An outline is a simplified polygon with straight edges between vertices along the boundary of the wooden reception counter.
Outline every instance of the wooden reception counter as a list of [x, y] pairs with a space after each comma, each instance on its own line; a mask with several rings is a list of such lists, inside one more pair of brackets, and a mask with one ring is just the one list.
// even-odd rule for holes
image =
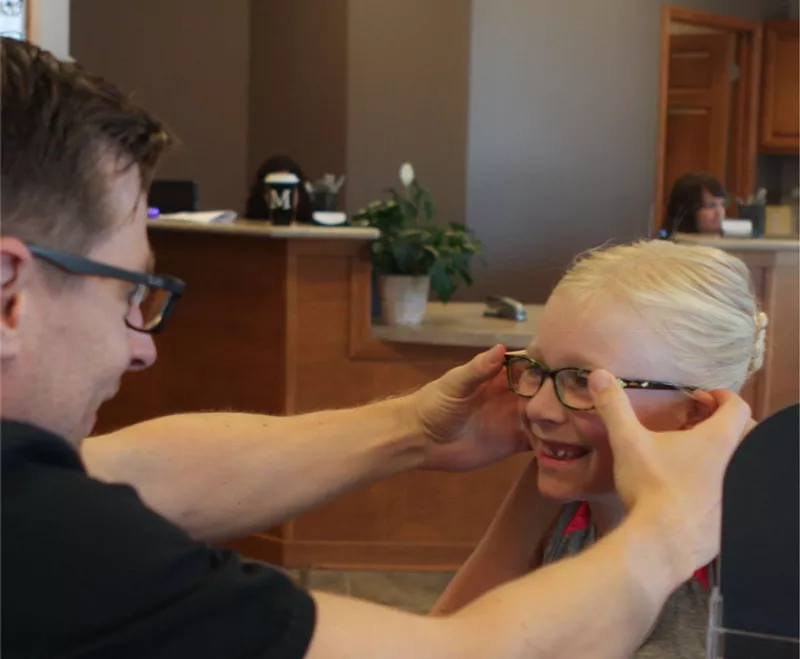
[[[457, 306], [461, 313], [473, 317], [469, 339], [452, 346], [384, 341], [372, 335], [370, 241], [376, 236], [371, 230], [303, 227], [280, 228], [252, 222], [238, 222], [232, 225], [202, 225], [157, 221], [151, 224], [150, 237], [160, 271], [184, 278], [187, 288], [166, 331], [156, 339], [160, 359], [151, 369], [126, 377], [119, 396], [102, 409], [99, 432], [157, 416], [196, 410], [236, 410], [285, 415], [354, 405], [412, 390], [516, 331], [512, 347], [524, 347], [535, 327], [535, 312], [527, 325], [481, 318], [482, 305]], [[250, 556], [289, 566], [303, 565], [365, 567], [453, 568], [464, 560], [482, 534], [525, 460], [524, 456], [474, 473], [452, 474], [414, 471], [347, 495], [315, 511], [233, 544]]]
[[[375, 237], [373, 230], [305, 227], [273, 227], [257, 222], [237, 222], [231, 225], [207, 225], [154, 221], [149, 231], [159, 270], [183, 278], [188, 286], [166, 331], [156, 338], [160, 359], [151, 369], [125, 378], [120, 395], [102, 410], [98, 431], [105, 431], [156, 416], [197, 410], [236, 410], [275, 414], [290, 414], [355, 405], [412, 390], [471, 358], [481, 349], [500, 342], [512, 349], [524, 348], [536, 330], [541, 306], [527, 305], [529, 320], [525, 323], [482, 318], [482, 304], [430, 304], [425, 324], [418, 328], [372, 326], [370, 244]], [[521, 456], [483, 470], [459, 474], [410, 472], [344, 496], [311, 513], [233, 543], [247, 555], [287, 566], [452, 568], [462, 563], [482, 534], [527, 457]], [[732, 251], [746, 260], [754, 274], [758, 293], [771, 319], [768, 338], [770, 346], [764, 370], [744, 392], [758, 418], [798, 400], [798, 243], [736, 242], [715, 245]]]

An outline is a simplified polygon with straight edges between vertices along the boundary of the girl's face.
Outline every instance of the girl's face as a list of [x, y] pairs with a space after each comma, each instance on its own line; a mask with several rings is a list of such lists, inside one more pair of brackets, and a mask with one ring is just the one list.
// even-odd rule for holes
[[[633, 310], [597, 295], [589, 304], [571, 299], [567, 292], [559, 292], [550, 297], [542, 315], [537, 335], [528, 350], [528, 355], [552, 369], [574, 367], [590, 369], [603, 368], [622, 378], [647, 379], [690, 385], [681, 379], [670, 359], [670, 347]], [[521, 399], [534, 438], [533, 446], [538, 462], [540, 491], [546, 496], [561, 501], [586, 500], [614, 493], [613, 461], [605, 427], [600, 417], [594, 411], [580, 412], [570, 410], [558, 400], [552, 378], [547, 378], [533, 398]], [[629, 391], [628, 395], [640, 421], [651, 430], [675, 430], [697, 422], [702, 411], [695, 400], [681, 391]]]
[[722, 222], [725, 218], [725, 198], [714, 196], [706, 190], [703, 190], [703, 204], [696, 214], [696, 222], [699, 233], [720, 233], [722, 228]]

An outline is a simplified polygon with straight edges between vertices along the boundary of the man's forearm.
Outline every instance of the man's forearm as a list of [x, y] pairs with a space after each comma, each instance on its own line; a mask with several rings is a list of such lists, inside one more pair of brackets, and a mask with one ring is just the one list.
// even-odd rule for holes
[[[493, 618], [490, 628], [504, 631], [498, 635], [510, 642], [509, 653], [500, 656], [496, 651], [482, 655], [480, 651], [471, 656], [548, 657], [590, 657], [594, 659], [630, 657], [643, 640], [671, 592], [689, 576], [689, 570], [679, 565], [678, 555], [666, 538], [670, 535], [656, 526], [658, 517], [636, 512], [614, 532], [584, 553], [539, 570], [526, 577], [496, 589], [465, 608], [454, 616], [470, 625]], [[483, 650], [492, 650], [488, 642]]]
[[107, 435], [85, 439], [80, 451], [90, 474], [98, 479], [132, 484], [150, 507], [187, 530], [194, 537], [208, 541], [234, 538], [279, 524], [349, 490], [419, 465], [423, 457], [423, 439], [414, 424], [411, 406], [404, 397], [350, 410], [329, 411], [289, 417], [228, 413], [187, 414], [165, 417], [138, 424]]
[[365, 603], [315, 592], [318, 614], [317, 627], [307, 659], [341, 659], [354, 656], [387, 659], [423, 656], [435, 659], [562, 659], [566, 657], [590, 657], [594, 659], [621, 659], [631, 656], [651, 628], [668, 595], [688, 576], [675, 560], [675, 548], [669, 546], [670, 533], [658, 525], [658, 516], [635, 511], [620, 527], [587, 551], [494, 589], [452, 615], [439, 617], [417, 617]]

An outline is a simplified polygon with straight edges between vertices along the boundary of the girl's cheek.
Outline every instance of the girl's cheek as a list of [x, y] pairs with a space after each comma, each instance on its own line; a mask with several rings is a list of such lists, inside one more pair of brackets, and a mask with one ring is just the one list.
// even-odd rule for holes
[[575, 413], [573, 422], [577, 432], [582, 439], [596, 446], [608, 443], [607, 431], [605, 425], [600, 417], [596, 413], [586, 412], [584, 413]]

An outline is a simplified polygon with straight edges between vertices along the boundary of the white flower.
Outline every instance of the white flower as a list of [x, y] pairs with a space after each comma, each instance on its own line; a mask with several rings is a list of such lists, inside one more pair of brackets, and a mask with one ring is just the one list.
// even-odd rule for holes
[[406, 188], [414, 181], [415, 175], [413, 167], [410, 163], [407, 162], [402, 164], [399, 171], [399, 176], [401, 181]]

